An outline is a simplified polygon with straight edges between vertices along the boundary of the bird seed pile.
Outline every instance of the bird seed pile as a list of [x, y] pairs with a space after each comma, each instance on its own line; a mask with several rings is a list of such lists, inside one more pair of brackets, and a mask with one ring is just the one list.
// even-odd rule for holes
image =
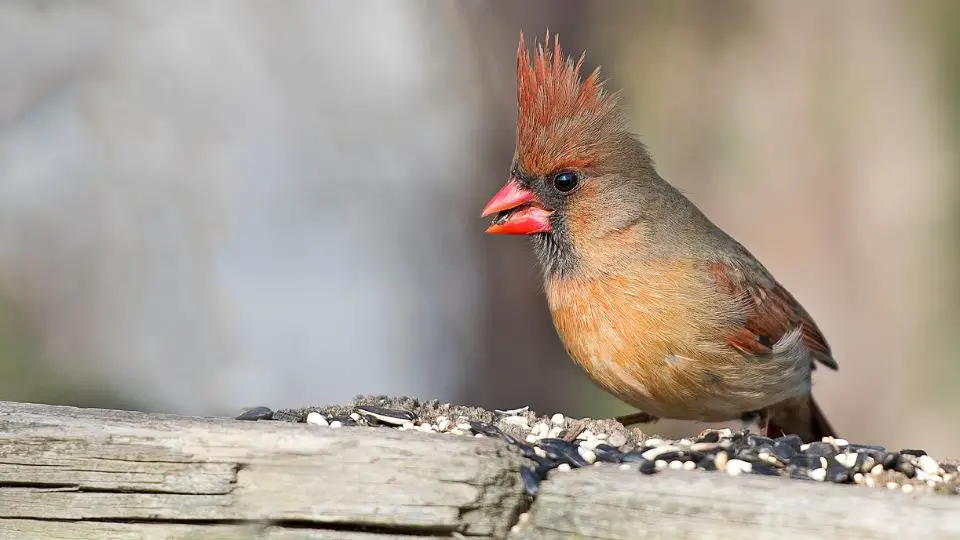
[[742, 430], [707, 430], [690, 439], [671, 440], [645, 435], [641, 429], [625, 427], [615, 420], [575, 419], [558, 414], [544, 417], [526, 408], [490, 411], [479, 408], [443, 404], [436, 400], [422, 401], [412, 398], [395, 398], [383, 396], [358, 396], [350, 404], [274, 411], [266, 407], [257, 407], [246, 411], [237, 418], [243, 420], [272, 420], [305, 423], [332, 428], [347, 426], [363, 426], [442, 433], [451, 435], [498, 438], [507, 442], [533, 463], [519, 471], [528, 495], [536, 495], [540, 483], [552, 471], [561, 472], [588, 466], [616, 466], [623, 470], [648, 475], [667, 469], [694, 471], [719, 471], [730, 475], [755, 474], [785, 477], [802, 481], [829, 482], [912, 492], [925, 491], [960, 495], [960, 477], [956, 463], [939, 462], [919, 449], [889, 450], [881, 446], [851, 443], [843, 439], [825, 438], [821, 441], [804, 443], [795, 434], [773, 439]]

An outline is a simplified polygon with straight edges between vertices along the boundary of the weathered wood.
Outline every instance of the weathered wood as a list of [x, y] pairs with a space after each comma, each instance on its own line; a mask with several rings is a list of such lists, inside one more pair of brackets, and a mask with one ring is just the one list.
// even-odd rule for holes
[[[277, 422], [266, 423], [0, 402], [0, 537], [14, 537], [24, 520], [79, 520], [167, 522], [294, 522], [317, 530], [368, 527], [384, 533], [462, 533], [471, 536], [503, 536], [522, 503], [517, 469], [523, 459], [501, 442], [448, 435], [361, 428], [334, 429]], [[115, 535], [100, 538], [125, 538], [122, 528]]]
[[[525, 461], [505, 442], [487, 438], [369, 428], [332, 428], [282, 422], [253, 422], [0, 402], [0, 539], [39, 538], [166, 539], [249, 538], [280, 540], [376, 540], [410, 538], [505, 538], [525, 506], [517, 470]], [[527, 514], [508, 536], [512, 540], [675, 538], [960, 538], [960, 497], [924, 495], [749, 475], [733, 477], [723, 473], [668, 471], [651, 476], [606, 465], [549, 474]]]
[[903, 493], [755, 475], [732, 476], [705, 472], [665, 471], [654, 476], [646, 476], [636, 473], [625, 474], [614, 467], [593, 467], [566, 472], [553, 472], [541, 488], [525, 522], [509, 535], [509, 540], [546, 540], [579, 539], [627, 540], [649, 538], [775, 538], [779, 539], [842, 538], [960, 538], [960, 496], [910, 495]]
[[[79, 538], [91, 539], [142, 540], [369, 540], [410, 540], [412, 536], [358, 532], [313, 530], [302, 528], [250, 525], [229, 525], [223, 524], [201, 525], [150, 523], [70, 522], [31, 520], [2, 520], [4, 526], [0, 531], [0, 539], [58, 539], [71, 540]], [[430, 540], [451, 539], [449, 535], [439, 536], [414, 536], [418, 540]]]

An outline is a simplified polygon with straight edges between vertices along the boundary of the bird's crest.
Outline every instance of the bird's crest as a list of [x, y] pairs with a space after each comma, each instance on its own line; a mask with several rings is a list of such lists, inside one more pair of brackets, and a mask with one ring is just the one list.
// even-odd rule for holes
[[551, 50], [549, 30], [546, 35], [545, 44], [537, 44], [535, 55], [531, 63], [521, 32], [517, 56], [518, 108], [516, 151], [518, 164], [528, 174], [545, 174], [556, 170], [586, 168], [596, 161], [601, 146], [611, 134], [623, 129], [624, 123], [617, 110], [616, 95], [604, 93], [598, 67], [586, 79], [581, 81], [580, 72], [584, 59], [583, 54], [576, 63], [562, 55], [558, 35], [554, 36]]

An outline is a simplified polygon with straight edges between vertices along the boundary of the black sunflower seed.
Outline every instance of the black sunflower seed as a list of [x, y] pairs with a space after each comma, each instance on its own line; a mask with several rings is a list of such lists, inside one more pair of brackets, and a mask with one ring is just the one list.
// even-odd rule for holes
[[852, 443], [847, 445], [847, 448], [854, 451], [859, 451], [884, 452], [887, 450], [882, 446], [876, 445], [858, 444], [854, 444]]
[[898, 466], [900, 462], [900, 454], [895, 452], [887, 452], [883, 457], [881, 462], [885, 470], [895, 470]]
[[754, 448], [767, 447], [773, 446], [775, 441], [771, 438], [755, 434], [749, 434], [746, 438], [747, 445]]
[[263, 406], [259, 406], [246, 410], [235, 418], [237, 420], [251, 421], [264, 420], [272, 420], [274, 413], [270, 408]]
[[771, 465], [764, 463], [753, 463], [751, 466], [751, 473], [761, 475], [778, 476], [779, 474], [778, 470]]
[[796, 456], [790, 460], [790, 464], [797, 467], [808, 470], [816, 469], [823, 467], [819, 457], [801, 454]]
[[338, 421], [340, 422], [342, 426], [346, 426], [349, 427], [353, 426], [357, 426], [358, 424], [352, 417], [346, 416], [334, 416], [336, 417], [331, 417], [327, 419], [329, 422]]
[[814, 442], [809, 445], [807, 449], [802, 452], [807, 455], [822, 457], [837, 455], [837, 450], [832, 444], [821, 442]]
[[407, 410], [384, 408], [371, 405], [359, 405], [354, 408], [359, 414], [371, 416], [381, 423], [398, 426], [408, 422], [413, 422], [418, 418], [416, 414]]
[[624, 454], [616, 448], [606, 444], [599, 444], [594, 448], [594, 452], [597, 458], [597, 461], [608, 463], [620, 463]]
[[793, 448], [798, 453], [803, 443], [802, 439], [797, 435], [793, 434], [789, 434], [777, 438], [775, 441], [776, 442], [788, 445]]
[[546, 476], [546, 469], [525, 467], [521, 467], [520, 472], [520, 476], [526, 493], [531, 496], [536, 496], [539, 489], [539, 484]]
[[827, 467], [826, 475], [826, 479], [831, 482], [838, 483], [844, 483], [850, 481], [850, 475], [848, 469], [838, 464]]
[[780, 460], [784, 462], [787, 462], [797, 456], [799, 447], [795, 448], [787, 442], [781, 441], [776, 441], [773, 446], [772, 450], [774, 455]]
[[717, 431], [709, 431], [701, 437], [697, 439], [697, 442], [716, 443], [720, 441], [720, 433]]
[[552, 459], [567, 463], [572, 467], [583, 467], [589, 464], [578, 451], [578, 445], [559, 438], [548, 438], [538, 440], [536, 444]]
[[638, 470], [643, 474], [647, 475], [654, 474], [656, 470], [655, 462], [641, 457], [639, 462], [638, 460]]
[[635, 450], [625, 453], [621, 457], [621, 462], [626, 463], [639, 462], [646, 459], [642, 457], [643, 452], [640, 450]]
[[916, 474], [916, 469], [915, 465], [906, 460], [901, 460], [896, 470], [897, 470], [905, 475], [909, 478], [913, 478]]
[[900, 454], [910, 455], [918, 457], [928, 454], [924, 450], [916, 449], [904, 449], [900, 451]]

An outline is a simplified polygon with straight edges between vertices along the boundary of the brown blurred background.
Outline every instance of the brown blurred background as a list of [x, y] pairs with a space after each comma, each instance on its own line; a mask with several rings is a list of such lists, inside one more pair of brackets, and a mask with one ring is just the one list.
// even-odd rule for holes
[[[605, 417], [630, 410], [593, 387], [564, 354], [549, 322], [530, 246], [523, 238], [485, 237], [478, 211], [504, 180], [514, 148], [516, 42], [521, 29], [532, 39], [551, 28], [572, 54], [587, 48], [587, 67], [602, 65], [611, 89], [621, 88], [636, 131], [651, 148], [663, 176], [685, 191], [708, 215], [753, 251], [812, 312], [834, 347], [841, 371], [816, 373], [815, 392], [839, 430], [851, 439], [959, 456], [960, 290], [957, 283], [959, 226], [960, 4], [951, 0], [543, 2], [173, 2], [10, 0], [0, 3], [0, 399], [228, 415], [257, 403], [278, 407], [342, 402], [359, 393], [405, 394], [501, 408], [529, 405], [540, 411]], [[700, 427], [666, 422], [655, 431], [687, 434]]]

